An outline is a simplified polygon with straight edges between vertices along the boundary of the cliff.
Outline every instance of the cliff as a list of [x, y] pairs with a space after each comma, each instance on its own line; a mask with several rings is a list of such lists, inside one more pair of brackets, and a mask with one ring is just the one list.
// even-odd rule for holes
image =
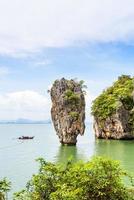
[[131, 76], [122, 75], [113, 85], [104, 91], [103, 92], [100, 96], [95, 99], [92, 106], [92, 113], [94, 117], [94, 128], [95, 134], [97, 138], [116, 139], [134, 139], [134, 78], [129, 77]]
[[75, 145], [77, 141], [77, 137], [79, 134], [82, 135], [84, 134], [85, 126], [84, 122], [85, 118], [85, 101], [83, 89], [83, 83], [82, 81], [78, 82], [72, 79], [71, 80], [67, 80], [63, 78], [60, 80], [56, 80], [53, 85], [50, 92], [51, 96], [52, 104], [51, 113], [53, 124], [60, 141], [62, 144]]

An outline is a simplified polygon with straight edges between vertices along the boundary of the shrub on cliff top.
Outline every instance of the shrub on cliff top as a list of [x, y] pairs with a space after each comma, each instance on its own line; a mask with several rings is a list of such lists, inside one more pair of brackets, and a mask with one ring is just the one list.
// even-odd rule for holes
[[97, 157], [86, 163], [82, 162], [76, 163], [68, 162], [66, 166], [62, 166], [46, 162], [42, 159], [40, 159], [40, 169], [38, 174], [33, 176], [31, 180], [28, 184], [26, 190], [15, 194], [14, 200], [109, 200], [107, 199], [114, 200], [132, 200], [132, 196], [128, 195], [133, 193], [128, 192], [122, 181], [122, 177], [127, 174], [120, 167], [119, 163], [110, 159], [99, 157]]
[[[82, 80], [78, 81], [74, 79], [70, 79], [72, 80], [66, 80], [66, 82], [68, 87], [69, 88], [65, 90], [64, 95], [65, 100], [69, 103], [76, 106], [79, 105], [80, 100], [80, 96], [79, 92], [81, 92], [85, 95], [86, 93], [84, 89], [88, 88], [87, 87], [84, 83], [84, 81]], [[79, 91], [75, 91], [76, 87], [78, 90]]]
[[92, 114], [96, 117], [103, 120], [115, 113], [118, 108], [119, 108], [121, 104], [128, 110], [132, 110], [132, 109], [134, 106], [134, 101], [132, 95], [132, 93], [134, 89], [134, 78], [130, 78], [132, 77], [125, 75], [123, 75], [118, 78], [118, 79], [112, 86], [102, 92], [102, 94], [96, 98], [93, 102], [92, 107]]

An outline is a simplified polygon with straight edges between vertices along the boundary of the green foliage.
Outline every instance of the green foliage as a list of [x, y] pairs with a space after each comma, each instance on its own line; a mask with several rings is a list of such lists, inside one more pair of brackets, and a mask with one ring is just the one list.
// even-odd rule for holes
[[130, 197], [133, 197], [132, 200], [134, 200], [134, 191], [134, 187], [131, 187], [127, 189]]
[[94, 157], [91, 161], [86, 163], [82, 162], [76, 163], [72, 163], [70, 160], [65, 167], [47, 162], [40, 158], [40, 169], [38, 174], [33, 176], [27, 186], [27, 190], [15, 194], [14, 200], [109, 200], [107, 199], [114, 200], [132, 200], [132, 189], [128, 191], [124, 185], [122, 181], [123, 176], [127, 175], [125, 171], [121, 169], [119, 163], [110, 159], [99, 157]]
[[[24, 190], [21, 191], [16, 193], [14, 193], [13, 198], [13, 199], [18, 200], [31, 200], [31, 195], [29, 195], [29, 193]], [[38, 198], [38, 200], [39, 200], [39, 199]]]
[[8, 191], [9, 191], [11, 187], [11, 183], [6, 180], [6, 178], [2, 179], [4, 180], [0, 180], [0, 200], [5, 200], [6, 199], [6, 195]]
[[102, 94], [93, 101], [92, 110], [92, 114], [96, 117], [103, 120], [115, 113], [116, 110], [123, 104], [123, 105], [127, 110], [131, 110], [132, 109], [134, 105], [134, 101], [132, 95], [132, 93], [134, 89], [134, 78], [130, 78], [132, 77], [125, 75], [123, 75], [118, 78], [118, 79], [113, 85], [104, 91], [103, 92]]
[[81, 89], [85, 89], [83, 88], [87, 89], [87, 85], [83, 84], [85, 83], [84, 80], [80, 80], [79, 83], [79, 84], [81, 88]]
[[65, 100], [69, 103], [74, 105], [78, 105], [80, 100], [80, 98], [79, 94], [78, 94], [73, 91], [69, 89], [65, 91]]
[[72, 119], [77, 120], [79, 116], [79, 113], [75, 111], [73, 111], [69, 113], [69, 117], [70, 115]]

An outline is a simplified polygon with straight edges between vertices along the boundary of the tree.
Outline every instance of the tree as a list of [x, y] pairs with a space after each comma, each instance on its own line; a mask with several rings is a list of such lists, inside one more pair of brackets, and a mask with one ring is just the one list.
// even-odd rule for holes
[[4, 179], [0, 180], [0, 200], [6, 200], [7, 198], [7, 192], [10, 190], [11, 186], [11, 182], [7, 181], [5, 177]]
[[93, 102], [91, 110], [93, 116], [97, 117], [98, 119], [103, 121], [104, 120], [109, 117], [116, 112], [116, 111], [122, 104], [127, 110], [131, 110], [133, 108], [134, 104], [133, 95], [132, 96], [134, 89], [134, 78], [130, 78], [132, 77], [125, 75], [121, 75], [123, 76], [118, 77], [118, 79], [113, 85], [102, 92], [102, 94], [97, 97]]
[[121, 168], [118, 162], [107, 158], [95, 157], [90, 161], [85, 163], [81, 161], [82, 162], [74, 163], [70, 161], [63, 168], [63, 166], [47, 162], [42, 159], [39, 159], [40, 163], [40, 167], [38, 175], [34, 175], [28, 184], [26, 190], [22, 192], [15, 194], [14, 200], [109, 200], [107, 199], [114, 200], [132, 200], [132, 192], [128, 191], [123, 182], [122, 178], [128, 174], [123, 170]]

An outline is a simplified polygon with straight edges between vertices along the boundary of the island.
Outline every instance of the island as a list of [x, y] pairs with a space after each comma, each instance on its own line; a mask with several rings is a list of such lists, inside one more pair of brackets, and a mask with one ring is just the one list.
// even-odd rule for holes
[[134, 77], [132, 77], [127, 75], [123, 75], [117, 78], [119, 79], [115, 82], [114, 82], [112, 86], [103, 91], [101, 95], [96, 98], [93, 102], [92, 107], [92, 114], [94, 117], [94, 123], [93, 128], [94, 126], [95, 135], [97, 138], [112, 139], [134, 139]]
[[52, 103], [51, 114], [54, 127], [59, 138], [61, 144], [71, 145], [75, 145], [77, 142], [77, 137], [79, 134], [83, 136], [85, 128], [85, 122], [84, 124], [85, 118], [85, 104], [84, 89], [83, 91], [84, 86], [83, 81], [78, 81], [73, 79], [69, 80], [62, 78], [61, 80], [57, 80], [54, 82], [50, 92]]

